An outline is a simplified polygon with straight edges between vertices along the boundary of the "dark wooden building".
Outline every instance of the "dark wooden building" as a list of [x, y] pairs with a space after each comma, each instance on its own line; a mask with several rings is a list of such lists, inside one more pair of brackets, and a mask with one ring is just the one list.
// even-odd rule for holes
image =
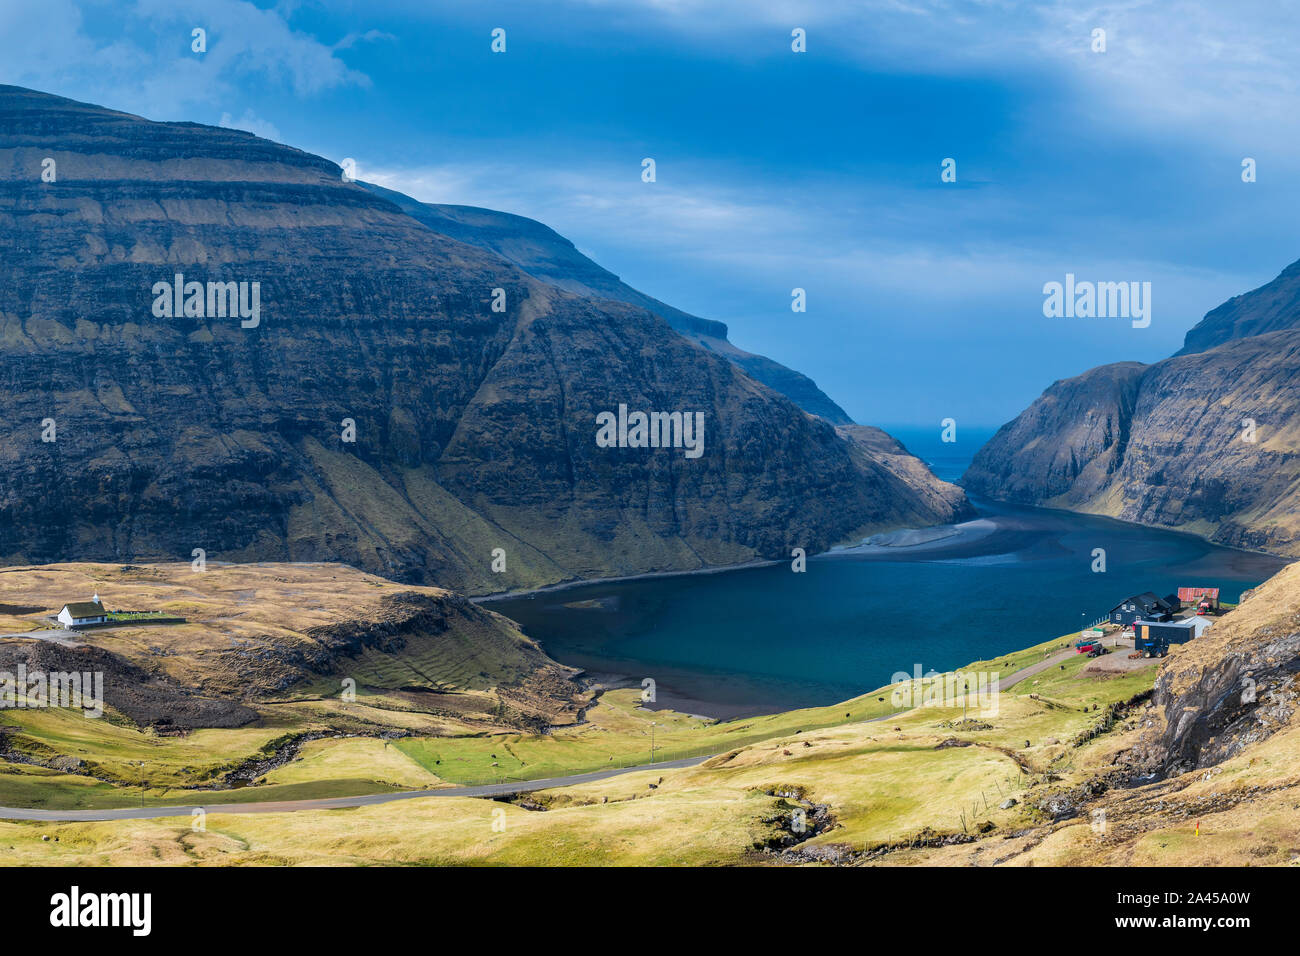
[[1110, 622], [1122, 626], [1128, 626], [1139, 620], [1156, 621], [1166, 621], [1171, 620], [1177, 608], [1176, 604], [1151, 592], [1145, 592], [1127, 599], [1111, 610], [1109, 616]]

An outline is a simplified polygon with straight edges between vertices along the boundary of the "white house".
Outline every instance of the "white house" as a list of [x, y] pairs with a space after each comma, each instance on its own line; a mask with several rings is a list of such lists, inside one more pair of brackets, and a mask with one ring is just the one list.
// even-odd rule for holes
[[106, 610], [100, 601], [98, 594], [95, 594], [92, 600], [88, 602], [77, 602], [65, 604], [57, 616], [57, 620], [66, 627], [72, 627], [90, 624], [105, 623], [108, 619]]

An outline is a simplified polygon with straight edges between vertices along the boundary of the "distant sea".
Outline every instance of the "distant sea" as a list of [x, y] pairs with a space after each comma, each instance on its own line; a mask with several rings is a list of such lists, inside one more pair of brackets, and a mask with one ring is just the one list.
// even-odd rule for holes
[[[518, 621], [554, 659], [602, 675], [655, 679], [660, 705], [721, 718], [833, 703], [887, 684], [896, 672], [947, 670], [1077, 631], [1130, 595], [1150, 590], [1163, 595], [1182, 585], [1219, 585], [1227, 601], [1266, 579], [1286, 562], [1272, 557], [1216, 547], [1194, 537], [1100, 518], [973, 499], [980, 516], [995, 526], [986, 536], [906, 554], [830, 555], [810, 559], [805, 573], [793, 573], [788, 563], [705, 575], [688, 575], [589, 585], [492, 602], [490, 607]], [[960, 431], [957, 444], [944, 444], [937, 429], [887, 429], [945, 480], [956, 480], [993, 429]], [[1106, 573], [1092, 572], [1094, 548], [1106, 549]]]
[[968, 467], [975, 454], [997, 431], [997, 426], [967, 426], [959, 423], [955, 430], [955, 442], [947, 443], [942, 440], [943, 428], [937, 423], [932, 427], [923, 427], [912, 425], [880, 426], [907, 447], [908, 451], [925, 461], [935, 475], [943, 480], [957, 482]]

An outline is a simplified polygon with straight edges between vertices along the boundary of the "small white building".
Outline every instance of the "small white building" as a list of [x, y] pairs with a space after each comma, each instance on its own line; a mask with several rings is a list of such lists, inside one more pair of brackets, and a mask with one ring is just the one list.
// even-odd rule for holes
[[73, 627], [91, 624], [105, 623], [108, 619], [106, 610], [100, 601], [98, 594], [95, 594], [91, 601], [65, 604], [57, 616], [57, 620], [66, 627]]

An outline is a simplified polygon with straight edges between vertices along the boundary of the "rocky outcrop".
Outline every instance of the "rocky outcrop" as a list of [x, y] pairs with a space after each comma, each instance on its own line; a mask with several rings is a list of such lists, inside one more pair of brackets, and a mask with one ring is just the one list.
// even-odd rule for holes
[[945, 524], [974, 518], [976, 513], [962, 490], [951, 484], [937, 481], [922, 461], [913, 455], [897, 440], [878, 427], [855, 425], [841, 425], [836, 430], [849, 443], [859, 467], [868, 478], [881, 489], [882, 499], [892, 501], [913, 500], [917, 505], [911, 516], [900, 515], [902, 524], [912, 527], [932, 523], [934, 514], [950, 515]]
[[[434, 231], [385, 199], [350, 181], [329, 161], [234, 130], [159, 123], [13, 87], [0, 87], [0, 349], [5, 417], [0, 424], [0, 561], [189, 559], [199, 549], [220, 560], [340, 561], [410, 583], [430, 581], [478, 594], [582, 577], [697, 568], [786, 555], [793, 542], [812, 550], [928, 511], [912, 497], [882, 499], [834, 428], [678, 334], [656, 314], [634, 304], [576, 294], [530, 275], [500, 255]], [[622, 404], [633, 410], [700, 411], [705, 421], [705, 454], [688, 459], [681, 449], [601, 448], [595, 443], [596, 416]], [[261, 310], [255, 326], [223, 314], [156, 315], [156, 285], [180, 273], [187, 282], [259, 282]], [[55, 161], [55, 181], [41, 180], [46, 158]], [[949, 520], [941, 509], [925, 523]]]
[[[51, 681], [55, 675], [90, 675], [80, 685], [88, 698], [75, 701], [83, 710], [94, 711], [98, 702], [128, 717], [140, 726], [150, 726], [163, 733], [176, 733], [204, 727], [232, 728], [245, 725], [259, 717], [255, 711], [236, 701], [205, 697], [160, 675], [151, 674], [119, 655], [98, 647], [64, 645], [40, 640], [22, 641], [0, 641], [0, 673], [4, 679], [17, 681], [20, 673], [30, 680]], [[102, 687], [102, 701], [94, 701], [94, 687]]]
[[1268, 581], [1246, 602], [1219, 621], [1201, 637], [1178, 649], [1162, 666], [1151, 698], [1162, 720], [1148, 741], [1143, 755], [1148, 769], [1168, 776], [1217, 765], [1283, 729], [1288, 728], [1300, 707], [1300, 565], [1294, 563]]
[[[0, 570], [0, 602], [11, 605], [20, 594], [45, 609], [26, 617], [24, 626], [41, 631], [67, 595], [100, 594], [110, 609], [129, 607], [185, 613], [185, 624], [147, 626], [120, 624], [51, 636], [63, 644], [19, 636], [0, 641], [0, 673], [25, 660], [63, 670], [103, 669], [106, 702], [143, 723], [218, 726], [227, 701], [241, 704], [231, 712], [252, 720], [253, 708], [294, 699], [335, 698], [350, 685], [358, 693], [405, 701], [397, 710], [466, 718], [476, 727], [541, 728], [575, 723], [591, 697], [575, 679], [577, 671], [549, 659], [512, 621], [446, 589], [395, 583], [339, 564], [212, 563], [199, 573], [188, 561], [164, 565], [58, 564]], [[383, 705], [359, 722], [382, 723]], [[214, 717], [203, 708], [221, 702]]]

